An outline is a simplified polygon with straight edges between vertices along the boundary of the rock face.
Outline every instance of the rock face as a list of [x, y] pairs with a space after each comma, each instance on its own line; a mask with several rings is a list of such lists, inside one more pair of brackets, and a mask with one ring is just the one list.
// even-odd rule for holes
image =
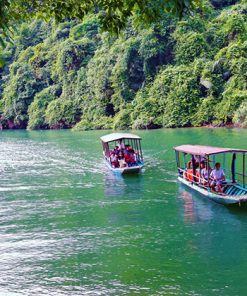
[[225, 82], [226, 81], [231, 77], [231, 72], [229, 71], [225, 72], [224, 72], [222, 76]]
[[213, 63], [212, 70], [213, 73], [216, 73], [222, 70], [221, 69], [222, 65], [224, 65], [224, 62], [227, 60], [224, 58], [222, 58], [218, 60]]
[[206, 89], [210, 90], [212, 87], [212, 83], [209, 81], [201, 78], [200, 80], [200, 84], [204, 86]]

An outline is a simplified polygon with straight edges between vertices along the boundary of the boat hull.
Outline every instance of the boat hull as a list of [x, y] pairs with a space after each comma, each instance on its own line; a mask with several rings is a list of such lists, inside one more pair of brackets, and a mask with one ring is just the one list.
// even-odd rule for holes
[[106, 160], [105, 162], [106, 164], [109, 169], [113, 172], [117, 174], [135, 174], [141, 172], [142, 169], [144, 165], [143, 164], [141, 165], [134, 166], [130, 167], [118, 168], [113, 168]]
[[196, 184], [190, 182], [180, 177], [178, 177], [178, 180], [190, 188], [200, 193], [205, 196], [209, 199], [215, 201], [213, 202], [219, 203], [225, 205], [232, 205], [237, 204], [241, 205], [243, 203], [247, 203], [247, 195], [237, 196], [226, 195], [222, 195], [215, 193], [214, 193], [196, 185]]

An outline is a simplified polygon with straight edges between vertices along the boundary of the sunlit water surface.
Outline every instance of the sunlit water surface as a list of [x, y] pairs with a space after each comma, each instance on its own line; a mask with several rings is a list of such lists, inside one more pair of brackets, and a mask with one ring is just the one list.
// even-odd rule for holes
[[21, 295], [213, 295], [246, 295], [247, 249], [247, 209], [230, 209], [211, 202], [186, 188], [177, 182], [173, 146], [186, 143], [195, 143], [243, 148], [247, 148], [247, 130], [235, 129], [165, 129], [153, 131], [137, 131], [143, 138], [143, 147], [146, 164], [144, 172], [138, 176], [117, 177], [107, 170], [103, 162], [99, 137], [107, 132], [99, 131], [78, 133], [70, 131], [8, 131], [0, 133], [0, 178], [0, 295], [14, 296]]

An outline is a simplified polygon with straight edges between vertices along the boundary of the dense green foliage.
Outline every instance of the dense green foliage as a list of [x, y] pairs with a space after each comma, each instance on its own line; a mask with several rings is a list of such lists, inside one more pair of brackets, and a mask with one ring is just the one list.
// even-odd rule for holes
[[82, 23], [75, 20], [65, 21], [58, 24], [52, 21], [45, 23], [40, 20], [35, 20], [30, 23], [22, 23], [13, 37], [13, 43], [9, 42], [3, 52], [6, 63], [0, 71], [1, 78], [0, 87], [0, 122], [3, 128], [67, 128], [75, 126], [75, 129], [115, 129], [196, 126], [208, 124], [222, 124], [233, 123], [247, 126], [247, 7], [244, 1], [219, 1], [203, 1], [202, 7], [192, 15], [179, 20], [167, 14], [157, 24], [147, 27], [135, 27], [135, 18], [130, 20], [127, 27], [120, 36], [113, 36], [109, 33], [100, 31], [100, 21], [96, 15], [86, 16]]
[[3, 35], [11, 35], [11, 31], [14, 23], [17, 21], [29, 20], [33, 18], [36, 18], [48, 20], [54, 17], [57, 21], [61, 21], [67, 18], [80, 20], [84, 19], [85, 15], [96, 13], [102, 28], [105, 30], [117, 33], [126, 26], [126, 25], [130, 16], [135, 17], [135, 21], [145, 24], [149, 24], [162, 18], [164, 13], [171, 13], [177, 16], [181, 16], [190, 12], [200, 4], [199, 0], [121, 0], [65, 0], [1, 0], [0, 11], [0, 43], [3, 43]]

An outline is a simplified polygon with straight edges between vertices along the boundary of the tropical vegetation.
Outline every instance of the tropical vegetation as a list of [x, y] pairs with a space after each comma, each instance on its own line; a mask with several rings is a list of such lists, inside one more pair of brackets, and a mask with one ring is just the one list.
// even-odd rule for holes
[[76, 18], [64, 19], [59, 22], [52, 18], [48, 22], [37, 18], [19, 22], [11, 37], [4, 37], [5, 48], [1, 52], [0, 58], [4, 61], [0, 69], [0, 127], [5, 128], [26, 128], [31, 129], [72, 128], [80, 130], [99, 129], [142, 129], [146, 128], [199, 126], [211, 124], [216, 125], [233, 124], [247, 127], [247, 1], [221, 0], [203, 1], [191, 14], [187, 14], [180, 18], [173, 14], [164, 14], [155, 21], [147, 23], [138, 21], [134, 15], [128, 15], [124, 28], [118, 36], [102, 29], [102, 22], [97, 13], [88, 13], [81, 21]]

